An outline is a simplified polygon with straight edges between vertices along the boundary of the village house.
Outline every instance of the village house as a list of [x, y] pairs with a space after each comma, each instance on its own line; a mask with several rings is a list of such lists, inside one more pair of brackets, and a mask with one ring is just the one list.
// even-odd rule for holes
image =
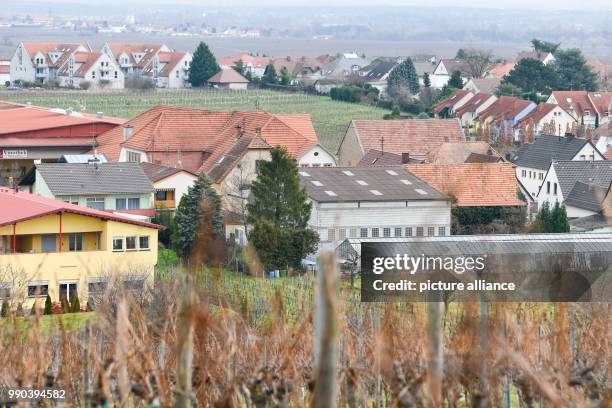
[[461, 77], [464, 83], [468, 81], [470, 77], [466, 64], [463, 61], [454, 59], [440, 59], [430, 77], [432, 87], [437, 88], [442, 88], [447, 84], [454, 72], [458, 71], [461, 73]]
[[343, 78], [355, 74], [360, 70], [369, 64], [369, 62], [366, 58], [355, 53], [345, 53], [338, 56], [331, 61], [325, 64], [323, 68], [323, 76], [327, 78]]
[[397, 59], [385, 59], [379, 58], [374, 61], [359, 71], [359, 76], [362, 77], [365, 82], [378, 89], [381, 95], [385, 94], [387, 90], [387, 79], [392, 70], [402, 61]]
[[91, 296], [101, 296], [113, 278], [134, 294], [142, 294], [145, 287], [153, 285], [155, 267], [157, 263], [158, 231], [161, 227], [110, 213], [32, 194], [0, 188], [0, 246], [0, 268], [12, 272], [13, 277], [3, 273], [2, 278], [7, 280], [0, 283], [9, 297], [29, 309], [37, 298], [40, 308], [48, 294], [57, 303], [63, 298], [70, 302], [73, 296], [78, 296], [83, 306]]
[[332, 57], [328, 55], [322, 55], [315, 58], [305, 57], [293, 58], [289, 56], [282, 58], [276, 58], [271, 60], [271, 63], [274, 67], [277, 74], [280, 75], [281, 70], [286, 69], [292, 77], [291, 83], [292, 85], [305, 84], [309, 84], [323, 77], [323, 66], [331, 61]]
[[455, 112], [460, 108], [466, 104], [474, 97], [473, 93], [464, 89], [460, 89], [455, 91], [442, 101], [434, 105], [434, 113], [437, 118], [450, 118], [455, 117]]
[[240, 60], [242, 62], [244, 73], [249, 73], [254, 78], [259, 78], [263, 77], [266, 68], [270, 61], [270, 57], [260, 56], [254, 56], [247, 53], [243, 53], [221, 58], [218, 61], [219, 66], [223, 69], [230, 69], [237, 65]]
[[604, 160], [603, 156], [596, 148], [591, 141], [581, 138], [577, 138], [570, 134], [563, 136], [555, 136], [542, 134], [535, 138], [535, 143], [526, 143], [521, 146], [513, 160], [513, 162], [516, 167], [516, 176], [521, 183], [525, 186], [530, 195], [537, 197], [541, 186], [544, 181], [545, 176], [553, 160], [562, 161], [585, 161]]
[[[495, 207], [501, 210], [499, 218], [504, 218], [504, 223], [517, 223], [521, 226], [526, 214], [522, 213], [521, 209], [526, 207], [527, 203], [519, 198], [520, 186], [516, 178], [512, 163], [496, 162], [492, 163], [429, 164], [416, 164], [406, 165], [405, 168], [422, 180], [428, 183], [442, 193], [452, 197], [453, 208], [470, 207]], [[454, 225], [454, 233], [472, 233], [477, 232], [462, 228], [458, 225]], [[511, 230], [504, 230], [498, 232], [514, 232]]]
[[548, 65], [556, 61], [556, 59], [552, 53], [548, 52], [540, 52], [533, 50], [531, 51], [524, 51], [519, 53], [516, 60], [519, 62], [524, 59], [535, 59], [541, 61], [544, 65]]
[[33, 194], [99, 210], [106, 211], [144, 221], [148, 221], [155, 216], [154, 199], [153, 195], [154, 190], [148, 178], [138, 163], [103, 163], [92, 162], [88, 163], [43, 163], [35, 165], [19, 183], [20, 190], [29, 192]]
[[482, 127], [490, 130], [490, 136], [492, 140], [498, 140], [504, 136], [516, 140], [518, 139], [514, 129], [517, 123], [538, 106], [531, 101], [508, 96], [501, 96], [486, 109], [480, 112], [474, 120], [477, 129]]
[[463, 89], [468, 90], [475, 94], [482, 93], [491, 94], [495, 94], [501, 82], [500, 78], [472, 78], [464, 85]]
[[141, 77], [150, 79], [156, 87], [165, 88], [183, 88], [189, 86], [188, 79], [188, 72], [192, 58], [192, 54], [185, 52], [178, 52], [162, 44], [120, 44], [106, 43], [102, 48], [102, 53], [114, 59], [127, 78], [140, 76]]
[[197, 175], [184, 169], [174, 167], [170, 167], [141, 161], [140, 165], [151, 183], [155, 191], [154, 200], [154, 207], [157, 212], [168, 212], [174, 214], [182, 197], [188, 193], [188, 189], [197, 179]]
[[11, 60], [10, 69], [11, 82], [25, 82], [46, 84], [57, 81], [57, 73], [69, 60], [74, 53], [88, 53], [92, 51], [88, 44], [45, 43], [39, 42], [22, 42], [18, 46]]
[[612, 92], [563, 91], [553, 91], [547, 101], [549, 103], [559, 105], [573, 117], [574, 117], [579, 124], [590, 127], [592, 129], [596, 128], [608, 122], [610, 118], [610, 113], [612, 110]]
[[495, 95], [488, 93], [480, 92], [474, 94], [468, 101], [458, 108], [454, 109], [454, 117], [459, 119], [462, 127], [467, 128], [471, 127], [476, 117], [482, 112], [492, 105], [498, 99]]
[[494, 64], [489, 68], [484, 76], [486, 78], [492, 78], [496, 79], [500, 81], [514, 69], [516, 62], [512, 61], [503, 61], [498, 63]]
[[464, 138], [459, 121], [455, 119], [409, 119], [405, 120], [352, 120], [338, 148], [338, 165], [343, 166], [356, 166], [371, 149], [377, 150], [384, 153], [393, 153], [404, 158], [405, 163], [412, 159], [423, 159], [434, 148], [445, 142], [463, 142]]
[[65, 154], [79, 154], [91, 150], [96, 136], [124, 123], [124, 119], [103, 116], [102, 112], [94, 115], [71, 110], [46, 108], [28, 105], [0, 102], [0, 185], [12, 186], [31, 168], [34, 163], [43, 162], [55, 162]]
[[238, 90], [246, 90], [248, 86], [249, 81], [233, 69], [222, 69], [206, 81], [209, 85], [215, 88], [221, 89]]
[[0, 60], [0, 86], [8, 86], [11, 84], [10, 67], [11, 61], [9, 60]]
[[448, 198], [429, 185], [401, 167], [376, 167], [346, 168], [337, 167], [333, 168], [316, 168], [300, 169], [299, 173], [301, 182], [306, 189], [313, 206], [309, 224], [320, 236], [318, 251], [333, 250], [336, 246], [347, 238], [366, 238], [371, 240], [409, 236], [445, 236], [450, 234], [450, 202]]
[[125, 78], [124, 74], [114, 59], [105, 54], [98, 52], [76, 52], [69, 55], [68, 59], [58, 71], [56, 77], [59, 86], [64, 87], [74, 87], [88, 89], [90, 88], [95, 89], [103, 88], [114, 89], [120, 89], [124, 88], [125, 82]]
[[[425, 74], [429, 75], [430, 82], [431, 84], [431, 78], [432, 74], [437, 65], [437, 61], [435, 57], [433, 57], [430, 59], [425, 61], [415, 60], [413, 58], [413, 62], [416, 71], [419, 78], [419, 82], [420, 86], [425, 86]], [[431, 86], [433, 87], [433, 83]]]
[[518, 121], [515, 127], [515, 135], [520, 138], [520, 133], [528, 131], [536, 135], [543, 133], [551, 135], [564, 135], [571, 132], [576, 122], [575, 118], [558, 105], [546, 103], [540, 103], [528, 114]]
[[610, 188], [612, 184], [612, 163], [608, 161], [571, 161], [552, 161], [538, 193], [537, 198], [540, 208], [546, 201], [552, 206], [557, 202], [565, 205], [568, 218], [580, 218], [602, 214], [606, 198], [610, 196]]

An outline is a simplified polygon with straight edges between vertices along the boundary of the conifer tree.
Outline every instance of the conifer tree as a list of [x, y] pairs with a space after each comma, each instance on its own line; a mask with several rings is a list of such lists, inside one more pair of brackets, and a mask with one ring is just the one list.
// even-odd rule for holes
[[301, 186], [297, 168], [293, 159], [284, 148], [277, 147], [271, 150], [271, 160], [258, 162], [256, 171], [257, 176], [251, 187], [252, 200], [247, 206], [249, 223], [254, 225], [249, 235], [249, 239], [265, 268], [282, 268], [289, 266], [300, 268], [302, 259], [310, 253], [314, 252], [319, 239], [317, 233], [308, 227], [308, 222], [312, 208], [312, 204], [308, 202], [306, 189]]
[[411, 58], [407, 58], [396, 66], [390, 73], [387, 79], [387, 86], [391, 89], [401, 87], [405, 87], [409, 89], [412, 94], [417, 94], [420, 88], [418, 75], [413, 62]]
[[[177, 253], [184, 259], [188, 259], [191, 255], [194, 243], [199, 238], [206, 238], [217, 239], [224, 236], [224, 232], [223, 221], [221, 213], [221, 201], [219, 196], [212, 186], [210, 179], [202, 172], [192, 186], [188, 187], [188, 193], [184, 195], [181, 199], [174, 218], [175, 228], [173, 240]], [[202, 237], [200, 233], [203, 224], [210, 225], [213, 237]]]
[[47, 295], [45, 301], [44, 311], [44, 315], [48, 315], [52, 314], [52, 301], [50, 295]]
[[451, 75], [451, 76], [447, 84], [448, 87], [450, 87], [458, 89], [462, 89], [464, 85], [463, 80], [461, 76], [461, 72], [459, 71], [454, 71]]
[[207, 46], [208, 45], [201, 41], [194, 53], [192, 59], [188, 74], [189, 74], [189, 81], [193, 87], [199, 87], [205, 85], [209, 79], [218, 72], [221, 70], [214, 56]]
[[80, 312], [80, 303], [77, 292], [75, 293], [71, 300], [71, 302], [70, 309], [71, 313], [76, 313]]
[[266, 66], [262, 80], [263, 84], [276, 84], [277, 82], [277, 74], [274, 65], [270, 63]]

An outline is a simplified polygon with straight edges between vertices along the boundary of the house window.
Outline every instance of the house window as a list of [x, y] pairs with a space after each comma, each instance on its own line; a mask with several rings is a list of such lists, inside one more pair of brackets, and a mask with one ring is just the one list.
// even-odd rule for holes
[[446, 235], [445, 228], [444, 226], [438, 228], [438, 235], [440, 236], [444, 236]]
[[141, 160], [141, 154], [138, 152], [127, 151], [127, 161], [130, 162], [134, 162], [139, 163]]
[[413, 235], [413, 231], [412, 227], [406, 227], [405, 230], [405, 236], [407, 237], [411, 237]]
[[360, 228], [360, 238], [367, 238], [368, 236], [368, 229], [366, 228]]
[[100, 210], [104, 210], [105, 208], [105, 202], [104, 197], [89, 197], [87, 198], [86, 199], [86, 206], [89, 208]]
[[97, 294], [101, 294], [105, 292], [108, 286], [108, 281], [104, 278], [91, 278], [88, 282], [88, 294], [91, 295]]
[[435, 236], [435, 227], [428, 227], [428, 230], [427, 235], [430, 236]]
[[0, 283], [0, 299], [4, 300], [9, 299], [10, 299], [11, 295], [11, 288], [10, 284], [6, 283]]
[[424, 228], [422, 227], [417, 227], [416, 230], [416, 236], [420, 237], [424, 236]]
[[554, 190], [553, 194], [556, 195], [557, 195], [557, 183], [554, 183]]
[[176, 74], [176, 78], [179, 78], [179, 72], [177, 69]]
[[63, 200], [64, 202], [76, 205], [80, 204], [79, 203], [78, 197], [68, 197]]
[[388, 238], [391, 236], [391, 229], [389, 228], [383, 228], [383, 237]]
[[342, 240], [346, 238], [346, 229], [339, 229], [339, 239]]
[[394, 233], [396, 238], [397, 237], [401, 237], [402, 235], [402, 228], [400, 227], [396, 227]]
[[117, 79], [118, 79], [118, 71], [114, 71], [114, 78]]
[[551, 182], [547, 181], [547, 194], [550, 194], [550, 183]]
[[526, 170], [522, 170], [522, 177], [525, 178], [527, 173], [527, 171]]
[[54, 234], [44, 234], [42, 235], [41, 236], [41, 251], [44, 252], [55, 252], [57, 249], [57, 244], [56, 235]]
[[97, 72], [93, 71], [92, 72], [92, 76], [91, 74], [92, 79], [95, 79], [96, 77], [95, 73]]
[[542, 180], [543, 180], [544, 176], [544, 173], [539, 173], [539, 179]]
[[113, 251], [116, 252], [124, 251], [124, 238], [122, 237], [113, 237]]
[[356, 238], [357, 236], [357, 229], [355, 228], [351, 228], [349, 232], [349, 237], [352, 238]]
[[72, 233], [70, 234], [69, 235], [69, 251], [82, 251], [83, 249], [83, 234], [81, 233]]
[[163, 190], [165, 191], [156, 191], [156, 195], [155, 199], [158, 201], [166, 201], [167, 199], [167, 191]]
[[28, 297], [46, 297], [48, 293], [48, 281], [40, 281], [38, 282], [32, 282], [28, 283], [28, 287], [27, 294]]
[[137, 237], [135, 236], [129, 236], [125, 238], [126, 250], [131, 251], [133, 251], [137, 249]]
[[145, 280], [143, 276], [132, 276], [134, 277], [129, 277], [127, 278], [123, 281], [125, 290], [127, 291], [136, 292], [141, 292], [144, 288], [144, 282]]
[[140, 209], [140, 198], [136, 197], [138, 198], [128, 198], [128, 209], [131, 210]]
[[123, 210], [127, 209], [127, 202], [126, 198], [117, 198], [116, 201], [116, 210]]
[[335, 229], [328, 229], [328, 241], [334, 241], [335, 239]]
[[377, 238], [379, 237], [379, 228], [372, 228], [372, 237]]
[[588, 109], [584, 111], [584, 116], [590, 116], [590, 109], [589, 111]]
[[150, 250], [150, 237], [148, 236], [140, 236], [139, 239], [139, 249], [142, 250]]

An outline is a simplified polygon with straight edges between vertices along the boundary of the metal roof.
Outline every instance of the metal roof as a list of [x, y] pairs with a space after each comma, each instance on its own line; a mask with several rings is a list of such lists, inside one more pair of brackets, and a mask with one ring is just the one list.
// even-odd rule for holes
[[358, 167], [354, 168], [332, 167], [320, 167], [318, 168], [300, 168], [299, 173], [302, 184], [306, 189], [310, 198], [318, 202], [360, 202], [375, 201], [379, 202], [392, 201], [432, 200], [443, 201], [450, 199], [408, 171], [399, 167]]

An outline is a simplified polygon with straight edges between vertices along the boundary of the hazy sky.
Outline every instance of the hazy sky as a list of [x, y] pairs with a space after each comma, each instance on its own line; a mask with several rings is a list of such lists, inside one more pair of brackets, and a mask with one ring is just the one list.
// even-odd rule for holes
[[[435, 0], [325, 0], [258, 0], [256, 5], [277, 6], [312, 6], [316, 7], [323, 6], [373, 6], [378, 7], [386, 5], [399, 6], [403, 5], [468, 7], [507, 8], [523, 8], [553, 10], [564, 9], [600, 9], [607, 10], [612, 18], [612, 0], [591, 0], [585, 1], [565, 0]], [[105, 3], [130, 5], [135, 4], [166, 4], [170, 5], [174, 3], [191, 4], [202, 6], [252, 6], [256, 3], [251, 0], [106, 0]], [[87, 4], [86, 0], [47, 0], [46, 4], [52, 5], [57, 4], [76, 3]], [[31, 0], [20, 0], [24, 4]]]

